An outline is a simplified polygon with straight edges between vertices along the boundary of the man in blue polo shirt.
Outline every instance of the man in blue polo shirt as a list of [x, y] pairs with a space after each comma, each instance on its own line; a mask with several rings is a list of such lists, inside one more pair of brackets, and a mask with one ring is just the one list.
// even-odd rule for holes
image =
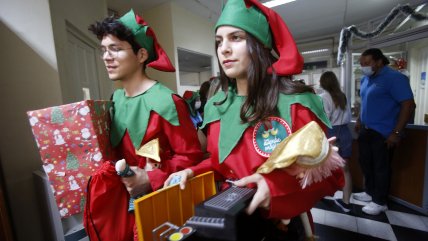
[[365, 192], [353, 194], [354, 199], [369, 203], [361, 209], [366, 213], [372, 215], [377, 215], [387, 209], [386, 203], [389, 192], [390, 180], [390, 163], [392, 159], [393, 151], [400, 141], [405, 127], [409, 120], [415, 108], [413, 95], [408, 78], [404, 75], [388, 66], [389, 62], [388, 58], [383, 55], [382, 51], [376, 48], [372, 48], [363, 52], [360, 58], [361, 69], [364, 75], [361, 81], [361, 85], [360, 92], [362, 105], [360, 115], [356, 123], [355, 129], [359, 134], [359, 160], [365, 179]]

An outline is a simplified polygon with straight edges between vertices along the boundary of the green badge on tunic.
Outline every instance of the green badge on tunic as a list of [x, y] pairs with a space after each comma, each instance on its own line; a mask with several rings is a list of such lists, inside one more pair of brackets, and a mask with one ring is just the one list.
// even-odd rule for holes
[[254, 129], [253, 134], [253, 143], [254, 147], [258, 154], [265, 157], [269, 157], [272, 152], [279, 143], [291, 134], [291, 129], [286, 121], [278, 117], [268, 117], [267, 120], [270, 124], [270, 128], [266, 126], [264, 122], [257, 123]]

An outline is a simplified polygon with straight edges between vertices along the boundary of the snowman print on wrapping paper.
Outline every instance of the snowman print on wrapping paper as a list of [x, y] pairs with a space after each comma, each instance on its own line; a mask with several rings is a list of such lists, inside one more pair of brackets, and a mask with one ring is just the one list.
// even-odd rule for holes
[[90, 112], [90, 110], [88, 106], [84, 106], [83, 108], [79, 109], [79, 111], [78, 111], [80, 115], [85, 116]]
[[100, 153], [99, 151], [92, 156], [92, 161], [93, 159], [96, 163], [97, 162], [101, 161], [102, 157], [101, 151]]
[[63, 137], [58, 129], [55, 129], [53, 135], [54, 133], [55, 145], [61, 145], [65, 144], [64, 138]]
[[46, 173], [49, 173], [55, 168], [53, 164], [50, 163], [48, 164], [43, 165], [43, 168]]
[[30, 121], [30, 125], [33, 126], [35, 126], [39, 121], [37, 117], [33, 116], [28, 120]]
[[71, 176], [68, 178], [69, 182], [70, 190], [76, 190], [80, 189], [80, 187], [74, 177], [75, 176]]
[[67, 208], [62, 208], [60, 211], [60, 215], [63, 217], [67, 215], [69, 211], [68, 210]]
[[99, 150], [98, 148], [95, 148], [94, 154], [92, 153], [91, 152], [86, 155], [85, 160], [90, 161], [94, 161], [96, 163], [100, 162], [102, 158], [102, 154]]
[[91, 134], [88, 128], [84, 128], [82, 129], [81, 130], [81, 135], [84, 141], [87, 140], [89, 140], [91, 136]]
[[[36, 125], [39, 121], [39, 119], [37, 117], [33, 116], [29, 119], [30, 124], [32, 127], [36, 126]], [[37, 138], [35, 139], [37, 147], [40, 148], [40, 145], [38, 140]], [[32, 128], [33, 135], [35, 134], [33, 129]], [[30, 115], [34, 114], [32, 113], [34, 112], [30, 112]]]

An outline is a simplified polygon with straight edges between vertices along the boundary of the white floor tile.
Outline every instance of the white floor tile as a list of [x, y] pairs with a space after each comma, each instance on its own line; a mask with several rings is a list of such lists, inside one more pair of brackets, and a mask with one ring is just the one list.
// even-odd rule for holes
[[362, 218], [355, 218], [357, 219], [357, 223], [358, 233], [364, 234], [383, 239], [393, 241], [397, 241], [391, 226], [389, 224]]
[[312, 216], [314, 223], [323, 224], [325, 223], [325, 212], [327, 211], [320, 209], [316, 208], [312, 208], [311, 211]]
[[342, 229], [354, 232], [357, 232], [357, 226], [356, 217], [335, 212], [327, 211], [325, 211], [325, 220], [324, 225], [325, 225]]
[[394, 211], [386, 211], [386, 214], [388, 218], [390, 224], [396, 225], [413, 229], [424, 231], [428, 231], [428, 229], [421, 216], [412, 214]]
[[427, 231], [428, 233], [428, 217], [421, 216], [420, 218], [421, 218], [424, 224]]

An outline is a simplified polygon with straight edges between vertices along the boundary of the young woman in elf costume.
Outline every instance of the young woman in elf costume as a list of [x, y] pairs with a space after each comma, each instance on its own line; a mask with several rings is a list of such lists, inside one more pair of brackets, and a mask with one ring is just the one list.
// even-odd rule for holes
[[164, 182], [170, 174], [196, 164], [202, 157], [200, 146], [195, 129], [191, 120], [189, 110], [185, 101], [162, 84], [150, 78], [146, 73], [146, 66], [162, 71], [175, 71], [166, 54], [158, 43], [154, 32], [141, 17], [137, 15], [131, 10], [119, 19], [109, 17], [88, 27], [101, 41], [101, 53], [110, 79], [121, 82], [123, 89], [116, 90], [113, 95], [113, 105], [111, 131], [111, 144], [115, 148], [116, 160], [125, 159], [133, 173], [132, 177], [121, 177], [116, 173], [113, 161], [107, 161], [93, 176], [88, 185], [88, 196], [85, 214], [85, 228], [91, 240], [114, 241], [124, 241], [137, 240], [133, 213], [128, 211], [128, 202], [130, 197], [139, 196], [158, 189], [162, 187]]
[[[281, 170], [275, 170], [267, 174], [256, 173], [257, 169], [264, 163], [278, 143], [310, 122], [315, 121], [325, 130], [329, 124], [320, 99], [311, 88], [303, 84], [291, 81], [290, 75], [301, 73], [303, 65], [303, 60], [284, 22], [278, 14], [255, 0], [228, 0], [216, 25], [216, 46], [222, 84], [222, 90], [208, 101], [205, 107], [203, 128], [207, 128], [207, 149], [211, 156], [197, 165], [171, 175], [167, 182], [178, 174], [181, 179], [180, 184], [183, 189], [187, 179], [213, 169], [220, 180], [238, 180], [233, 183], [238, 186], [257, 185], [257, 191], [247, 209], [247, 213], [252, 213], [258, 208], [265, 209], [269, 219], [289, 219], [310, 210], [318, 200], [327, 195], [331, 195], [343, 186], [343, 174], [340, 168], [334, 169], [331, 175], [302, 189], [297, 178]], [[271, 54], [272, 49], [277, 53], [278, 59]]]

